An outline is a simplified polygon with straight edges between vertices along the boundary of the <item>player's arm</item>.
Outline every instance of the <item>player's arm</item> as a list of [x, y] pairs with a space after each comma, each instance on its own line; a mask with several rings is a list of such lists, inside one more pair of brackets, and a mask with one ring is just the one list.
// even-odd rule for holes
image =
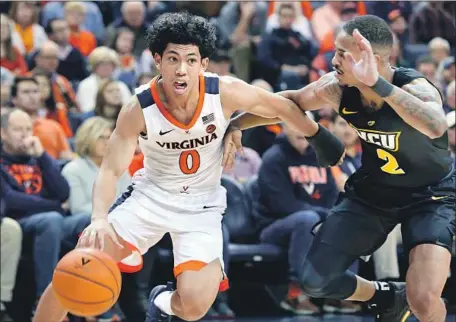
[[[321, 166], [329, 166], [334, 165], [343, 158], [344, 151], [344, 147], [343, 143], [326, 129], [307, 116], [293, 101], [282, 96], [278, 95], [248, 84], [240, 80], [231, 77], [221, 79], [221, 96], [222, 104], [226, 114], [230, 115], [239, 108], [251, 114], [258, 115], [264, 118], [278, 118], [286, 123], [287, 125], [304, 134], [309, 142], [314, 148]], [[237, 125], [238, 128], [242, 126]]]
[[442, 101], [438, 90], [424, 78], [415, 79], [410, 83], [405, 85], [401, 88], [393, 85], [382, 78], [371, 88], [386, 101], [405, 122], [419, 131], [432, 139], [442, 136], [447, 131], [447, 125], [442, 106]]
[[[342, 97], [342, 90], [338, 83], [338, 81], [335, 77], [333, 71], [323, 76], [318, 80], [308, 85], [301, 89], [297, 90], [284, 91], [277, 94], [290, 100], [299, 106], [300, 109], [306, 111], [317, 110], [325, 106], [330, 106], [337, 111]], [[259, 115], [254, 115], [250, 113], [245, 113], [236, 117], [235, 121], [237, 126], [242, 130], [259, 126], [274, 124], [281, 122], [281, 118], [266, 118]]]
[[126, 105], [123, 106], [117, 120], [115, 128], [108, 142], [107, 151], [99, 170], [93, 189], [93, 208], [92, 219], [106, 216], [110, 206], [114, 201], [116, 194], [116, 185], [119, 178], [127, 169], [130, 164], [137, 145], [137, 140], [140, 133], [145, 130], [145, 123], [141, 108], [136, 96], [133, 96]]

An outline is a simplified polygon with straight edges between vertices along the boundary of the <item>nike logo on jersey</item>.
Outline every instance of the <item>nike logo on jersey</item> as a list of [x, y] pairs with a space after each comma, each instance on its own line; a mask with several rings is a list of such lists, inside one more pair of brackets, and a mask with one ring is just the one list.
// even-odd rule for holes
[[203, 206], [203, 209], [208, 209], [215, 208], [218, 206]]
[[444, 199], [450, 196], [432, 196], [431, 199], [434, 200], [439, 200]]
[[368, 123], [366, 123], [370, 126], [374, 126], [376, 122], [374, 121], [368, 121]]
[[356, 114], [359, 112], [355, 111], [350, 111], [346, 109], [348, 108], [344, 107], [342, 110], [342, 114], [347, 115]]
[[174, 129], [170, 129], [172, 130], [164, 131], [160, 130], [159, 135], [162, 136], [166, 134], [172, 132], [170, 131], [174, 131]]

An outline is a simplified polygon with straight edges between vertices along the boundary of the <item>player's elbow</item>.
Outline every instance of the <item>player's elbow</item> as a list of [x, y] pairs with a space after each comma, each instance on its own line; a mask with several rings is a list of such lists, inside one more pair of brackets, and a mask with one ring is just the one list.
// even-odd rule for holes
[[443, 120], [437, 120], [432, 123], [429, 125], [425, 134], [431, 139], [435, 139], [439, 138], [445, 134], [448, 128], [445, 118], [441, 119]]

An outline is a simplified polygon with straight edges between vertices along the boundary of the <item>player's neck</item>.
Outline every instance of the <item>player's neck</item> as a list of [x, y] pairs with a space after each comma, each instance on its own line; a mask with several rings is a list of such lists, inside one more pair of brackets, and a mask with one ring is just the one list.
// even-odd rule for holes
[[160, 98], [164, 104], [166, 109], [172, 109], [187, 110], [196, 107], [197, 103], [199, 99], [199, 84], [195, 86], [185, 95], [175, 95], [172, 89], [168, 89], [160, 82], [158, 82], [158, 89]]

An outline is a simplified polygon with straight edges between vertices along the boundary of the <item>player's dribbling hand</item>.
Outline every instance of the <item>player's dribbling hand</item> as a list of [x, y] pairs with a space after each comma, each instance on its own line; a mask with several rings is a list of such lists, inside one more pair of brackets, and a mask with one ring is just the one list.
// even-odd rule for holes
[[229, 131], [225, 134], [224, 141], [224, 147], [222, 164], [223, 168], [227, 171], [231, 170], [234, 166], [235, 162], [235, 156], [236, 152], [243, 153], [241, 140], [242, 138], [242, 131], [238, 129], [227, 130]]
[[79, 239], [78, 243], [78, 247], [85, 247], [98, 249], [103, 250], [105, 249], [105, 241], [108, 237], [117, 247], [123, 248], [123, 246], [119, 240], [116, 233], [111, 225], [106, 218], [97, 218], [92, 220], [91, 224], [85, 228]]
[[373, 86], [377, 82], [379, 75], [377, 68], [377, 64], [372, 47], [369, 41], [356, 29], [355, 29], [353, 33], [353, 37], [360, 51], [360, 59], [356, 62], [351, 53], [347, 52], [344, 53], [345, 58], [346, 62], [343, 66], [346, 71], [350, 72], [354, 75], [356, 79], [368, 86]]

